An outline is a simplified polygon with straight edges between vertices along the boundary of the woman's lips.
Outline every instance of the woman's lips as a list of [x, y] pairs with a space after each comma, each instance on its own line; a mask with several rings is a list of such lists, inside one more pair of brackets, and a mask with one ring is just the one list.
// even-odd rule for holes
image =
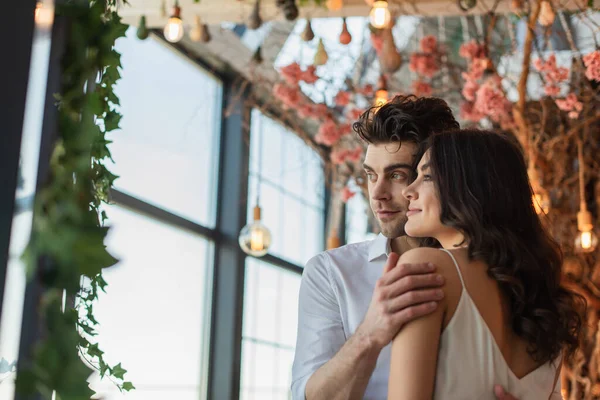
[[408, 218], [409, 217], [412, 215], [414, 215], [422, 211], [418, 209], [413, 209], [415, 210], [408, 210], [406, 214]]

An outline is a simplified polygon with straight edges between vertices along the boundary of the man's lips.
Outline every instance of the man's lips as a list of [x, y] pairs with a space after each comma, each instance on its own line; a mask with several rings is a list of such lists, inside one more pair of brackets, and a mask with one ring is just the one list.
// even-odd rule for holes
[[377, 215], [381, 217], [387, 217], [392, 216], [400, 212], [401, 211], [393, 211], [383, 210], [379, 210], [378, 212], [377, 210]]

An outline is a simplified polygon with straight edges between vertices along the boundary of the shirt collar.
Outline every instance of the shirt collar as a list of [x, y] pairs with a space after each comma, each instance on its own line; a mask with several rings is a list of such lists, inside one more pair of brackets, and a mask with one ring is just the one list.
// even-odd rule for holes
[[369, 262], [384, 255], [387, 257], [391, 251], [391, 240], [383, 235], [384, 234], [379, 233], [377, 237], [370, 242], [369, 249]]

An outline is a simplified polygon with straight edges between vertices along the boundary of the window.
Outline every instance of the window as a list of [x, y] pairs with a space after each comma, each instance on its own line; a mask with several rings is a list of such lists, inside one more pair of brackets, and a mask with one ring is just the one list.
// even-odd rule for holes
[[195, 400], [206, 399], [215, 241], [217, 178], [222, 99], [222, 82], [186, 59], [157, 39], [137, 40], [134, 29], [129, 29], [127, 37], [117, 41], [117, 50], [122, 53], [123, 77], [116, 88], [123, 117], [120, 130], [111, 133], [111, 151], [116, 164], [109, 169], [119, 176], [114, 194], [116, 205], [106, 207], [110, 229], [107, 241], [108, 250], [121, 261], [104, 272], [108, 294], [101, 294], [95, 308], [99, 325], [97, 339], [110, 366], [120, 362], [127, 371], [126, 379], [134, 384], [137, 389], [123, 394], [107, 379], [101, 380], [96, 373], [91, 380], [92, 387], [105, 399], [164, 399]]
[[301, 276], [271, 264], [248, 257], [246, 263], [244, 313], [242, 349], [241, 391], [240, 400], [282, 400], [288, 398], [291, 384], [291, 368], [293, 360], [297, 328], [298, 299]]
[[346, 204], [346, 243], [355, 243], [367, 240], [373, 239], [376, 235], [370, 231], [369, 226], [368, 213], [371, 213], [368, 199], [365, 199], [360, 188], [352, 178], [348, 184], [348, 185], [355, 194]]
[[121, 177], [114, 182], [117, 189], [197, 223], [211, 228], [215, 227], [218, 161], [222, 100], [222, 85], [220, 81], [194, 64], [173, 52], [170, 48], [152, 37], [144, 41], [135, 38], [135, 29], [130, 28], [127, 38], [118, 41], [117, 50], [122, 53], [123, 77], [117, 84], [116, 92], [120, 99], [122, 113], [121, 130], [112, 133], [110, 139], [114, 141], [110, 147], [115, 163], [111, 171]]
[[252, 112], [251, 137], [250, 174], [248, 206], [248, 223], [253, 216], [252, 210], [256, 203], [256, 196], [260, 179], [260, 195], [259, 200], [262, 211], [263, 222], [272, 233], [272, 245], [269, 253], [298, 265], [302, 265], [323, 249], [324, 235], [324, 219], [325, 187], [323, 170], [319, 156], [299, 138], [280, 124], [261, 114], [257, 109]]
[[106, 399], [126, 398], [146, 400], [172, 398], [180, 400], [198, 400], [204, 393], [203, 380], [206, 376], [207, 346], [209, 336], [210, 294], [213, 248], [212, 243], [203, 237], [161, 222], [120, 206], [112, 206], [107, 209], [111, 228], [107, 241], [108, 250], [120, 260], [118, 264], [106, 270], [103, 275], [107, 283], [107, 294], [101, 293], [95, 308], [97, 319], [100, 323], [98, 340], [110, 365], [120, 362], [128, 372], [126, 377], [137, 389], [121, 396], [117, 388], [109, 381], [99, 382], [97, 376], [92, 387]]
[[[240, 400], [284, 400], [290, 398], [291, 370], [296, 340], [298, 300], [302, 266], [324, 248], [325, 183], [320, 157], [294, 134], [278, 123], [254, 110], [252, 114], [248, 215], [251, 219], [260, 180], [260, 201], [263, 223], [270, 229], [272, 236], [272, 246], [269, 253], [277, 258], [268, 262], [250, 257], [246, 259], [240, 393]], [[287, 264], [288, 270], [277, 264], [278, 259]]]

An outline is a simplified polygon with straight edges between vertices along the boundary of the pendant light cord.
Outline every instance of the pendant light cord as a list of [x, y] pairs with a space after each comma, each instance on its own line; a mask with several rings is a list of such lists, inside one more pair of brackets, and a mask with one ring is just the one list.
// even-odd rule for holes
[[258, 171], [257, 176], [256, 199], [256, 206], [259, 206], [260, 192], [262, 172], [262, 163], [263, 135], [264, 133], [262, 127], [262, 118], [264, 118], [262, 114], [258, 114], [261, 116], [258, 119], [258, 127], [257, 131], [259, 140], [258, 141]]
[[581, 211], [587, 211], [587, 206], [585, 201], [585, 197], [584, 168], [584, 162], [582, 145], [582, 141], [579, 137], [577, 140], [577, 144], [579, 175], [579, 181], [580, 207]]

